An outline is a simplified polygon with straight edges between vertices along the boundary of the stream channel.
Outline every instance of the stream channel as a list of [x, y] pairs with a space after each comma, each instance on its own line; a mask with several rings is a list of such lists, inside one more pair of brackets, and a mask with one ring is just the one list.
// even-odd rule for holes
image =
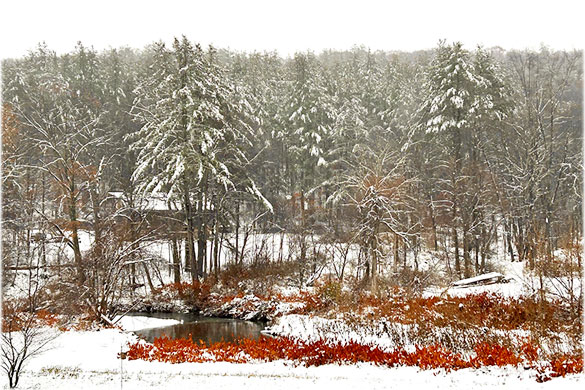
[[208, 344], [222, 341], [233, 341], [244, 338], [251, 339], [257, 339], [261, 337], [261, 331], [265, 328], [266, 324], [262, 322], [248, 321], [237, 319], [199, 316], [199, 315], [188, 313], [151, 313], [137, 312], [126, 314], [130, 316], [142, 316], [154, 318], [174, 319], [182, 322], [179, 324], [138, 330], [135, 333], [142, 337], [147, 341], [151, 343], [157, 338], [165, 335], [171, 339], [188, 338], [190, 334], [193, 342], [197, 343], [201, 340]]

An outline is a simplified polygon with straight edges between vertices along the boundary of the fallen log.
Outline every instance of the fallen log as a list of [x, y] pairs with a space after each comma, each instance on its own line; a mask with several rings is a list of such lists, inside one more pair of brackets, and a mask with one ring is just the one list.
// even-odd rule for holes
[[497, 272], [493, 272], [481, 275], [470, 278], [460, 280], [452, 283], [452, 287], [468, 287], [480, 285], [484, 285], [498, 283], [503, 282], [506, 280], [505, 276]]

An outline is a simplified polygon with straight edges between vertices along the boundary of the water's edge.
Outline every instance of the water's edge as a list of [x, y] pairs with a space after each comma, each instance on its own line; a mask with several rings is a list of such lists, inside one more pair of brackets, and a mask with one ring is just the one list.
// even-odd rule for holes
[[174, 325], [137, 330], [135, 333], [149, 342], [153, 342], [155, 338], [165, 336], [173, 339], [190, 337], [196, 343], [202, 341], [208, 344], [223, 341], [233, 341], [244, 338], [251, 339], [257, 339], [262, 337], [262, 332], [266, 327], [266, 321], [251, 321], [231, 318], [203, 316], [191, 313], [161, 312], [133, 312], [126, 315], [129, 316], [141, 316], [153, 318], [172, 319], [182, 322]]

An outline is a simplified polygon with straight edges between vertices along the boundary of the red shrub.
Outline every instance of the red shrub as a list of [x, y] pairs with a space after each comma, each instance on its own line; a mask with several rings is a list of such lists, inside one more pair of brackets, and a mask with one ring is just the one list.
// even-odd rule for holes
[[522, 355], [524, 358], [524, 360], [532, 365], [537, 361], [538, 357], [538, 347], [533, 345], [532, 341], [528, 339], [521, 347], [521, 351]]
[[[257, 340], [245, 339], [235, 342], [219, 342], [207, 346], [204, 342], [194, 343], [189, 339], [171, 339], [163, 337], [155, 339], [153, 345], [140, 342], [129, 345], [129, 349], [125, 355], [130, 360], [140, 359], [150, 361], [159, 361], [172, 363], [218, 361], [242, 363], [256, 360], [271, 361], [283, 359], [301, 363], [307, 366], [317, 366], [325, 364], [334, 364], [368, 362], [378, 365], [394, 366], [398, 365], [417, 366], [423, 369], [434, 369], [441, 368], [448, 371], [471, 367], [516, 365], [523, 360], [505, 347], [496, 344], [480, 343], [475, 347], [476, 357], [467, 359], [440, 346], [416, 347], [415, 352], [406, 352], [402, 347], [391, 351], [385, 351], [377, 347], [352, 342], [345, 344], [329, 344], [322, 340], [308, 343], [288, 338], [261, 338]], [[561, 356], [538, 368], [537, 381], [541, 382], [556, 377], [583, 371], [583, 357]], [[532, 344], [526, 343], [523, 347], [523, 354], [528, 361], [536, 360], [537, 350]]]
[[51, 313], [46, 310], [41, 309], [35, 313], [36, 317], [46, 325], [52, 327], [56, 325], [60, 322], [58, 317], [55, 314]]
[[476, 357], [471, 362], [480, 364], [473, 364], [479, 367], [480, 366], [489, 366], [496, 365], [494, 366], [517, 365], [521, 360], [511, 351], [507, 348], [496, 344], [482, 343], [478, 343], [474, 349], [476, 353]]
[[562, 376], [563, 377], [567, 374], [578, 373], [583, 372], [583, 357], [567, 356], [565, 355], [558, 358], [554, 359], [550, 362], [554, 377]]
[[175, 299], [180, 299], [189, 304], [198, 305], [206, 301], [209, 297], [211, 288], [213, 287], [213, 282], [210, 277], [202, 283], [198, 281], [191, 283], [186, 282], [174, 283], [166, 285], [157, 291], [158, 294], [166, 293], [166, 294]]
[[[188, 339], [171, 339], [164, 337], [155, 339], [153, 345], [138, 342], [130, 345], [127, 357], [131, 360], [135, 359], [152, 360], [175, 363], [212, 361], [245, 362], [256, 360], [270, 361], [284, 359], [299, 362], [308, 366], [317, 366], [325, 364], [368, 362], [379, 365], [393, 366], [398, 365], [417, 366], [423, 369], [432, 369], [441, 368], [450, 370], [487, 365], [516, 365], [520, 360], [506, 348], [497, 345], [479, 344], [476, 348], [477, 357], [466, 360], [460, 354], [454, 353], [440, 346], [416, 347], [415, 352], [406, 352], [402, 347], [389, 352], [376, 347], [352, 342], [345, 344], [329, 344], [322, 340], [308, 343], [288, 338], [262, 338], [258, 340], [243, 339], [237, 342], [225, 342], [215, 343], [208, 346], [203, 343], [197, 344]], [[573, 369], [574, 363], [566, 371]]]

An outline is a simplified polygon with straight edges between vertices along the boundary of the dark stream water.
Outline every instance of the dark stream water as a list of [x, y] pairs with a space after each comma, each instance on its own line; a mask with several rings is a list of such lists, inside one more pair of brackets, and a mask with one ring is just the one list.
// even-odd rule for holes
[[153, 342], [155, 338], [165, 335], [170, 338], [188, 338], [190, 334], [194, 342], [204, 341], [208, 344], [222, 341], [232, 341], [243, 338], [253, 339], [257, 339], [261, 337], [261, 330], [265, 328], [265, 324], [261, 322], [246, 321], [242, 320], [211, 317], [205, 317], [192, 314], [172, 313], [133, 313], [128, 315], [144, 316], [148, 317], [169, 319], [170, 318], [181, 321], [183, 323], [169, 326], [145, 329], [139, 330], [135, 332], [149, 342]]

